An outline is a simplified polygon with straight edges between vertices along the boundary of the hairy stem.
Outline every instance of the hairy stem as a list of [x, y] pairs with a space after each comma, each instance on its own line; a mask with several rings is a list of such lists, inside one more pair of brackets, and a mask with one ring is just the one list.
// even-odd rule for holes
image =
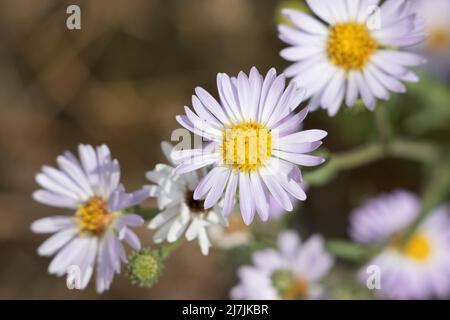
[[160, 248], [160, 254], [162, 259], [166, 259], [180, 246], [183, 242], [183, 240], [179, 240], [166, 246]]
[[327, 183], [342, 171], [353, 169], [387, 158], [394, 158], [422, 162], [420, 163], [432, 164], [438, 162], [443, 152], [440, 147], [431, 142], [421, 141], [413, 141], [401, 139], [397, 139], [389, 142], [377, 142], [349, 151], [332, 154], [329, 158], [325, 165], [314, 171], [305, 173], [305, 180], [312, 185], [323, 185]]

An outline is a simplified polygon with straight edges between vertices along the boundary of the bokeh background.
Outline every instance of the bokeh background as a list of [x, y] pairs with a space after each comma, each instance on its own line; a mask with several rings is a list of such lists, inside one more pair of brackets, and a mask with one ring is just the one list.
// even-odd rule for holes
[[[64, 280], [47, 274], [48, 258], [39, 257], [35, 251], [46, 235], [32, 235], [29, 226], [33, 220], [62, 212], [31, 201], [31, 192], [37, 188], [34, 177], [42, 164], [54, 164], [56, 156], [64, 150], [76, 150], [78, 143], [108, 144], [121, 164], [124, 184], [131, 190], [147, 183], [143, 175], [156, 164], [165, 160], [160, 151], [160, 141], [169, 140], [173, 130], [179, 127], [174, 118], [190, 100], [194, 88], [201, 85], [215, 94], [215, 77], [218, 71], [233, 74], [257, 66], [263, 73], [273, 66], [282, 71], [287, 64], [277, 55], [283, 45], [277, 38], [277, 11], [284, 1], [266, 0], [126, 0], [65, 1], [51, 0], [0, 0], [0, 298], [53, 298], [76, 299], [80, 298], [211, 299], [227, 298], [229, 289], [236, 281], [233, 268], [223, 262], [220, 252], [215, 250], [207, 257], [203, 257], [195, 244], [185, 244], [170, 257], [162, 277], [155, 287], [146, 290], [132, 285], [124, 275], [117, 276], [109, 292], [97, 296], [92, 283], [86, 291], [68, 290]], [[347, 237], [348, 212], [369, 195], [401, 187], [420, 192], [422, 175], [417, 165], [403, 161], [386, 160], [340, 175], [331, 184], [310, 189], [308, 202], [291, 214], [293, 223], [306, 235], [315, 232], [323, 233], [327, 237]], [[448, 123], [449, 113], [442, 105], [448, 102], [448, 86], [441, 81], [438, 85], [442, 99], [431, 103], [422, 91], [437, 90], [435, 84], [411, 86], [408, 94], [392, 113], [399, 131], [414, 136], [430, 136], [436, 139], [449, 139]], [[306, 123], [306, 128], [319, 127], [331, 132], [324, 145], [330, 151], [343, 150], [375, 138], [371, 113], [357, 107], [330, 120], [323, 112], [314, 113]], [[81, 7], [81, 30], [67, 30], [66, 25], [66, 7], [74, 3]], [[436, 110], [427, 115], [431, 120], [409, 115], [413, 109], [415, 115], [434, 102]], [[143, 244], [152, 246], [151, 233], [143, 227], [139, 233]], [[348, 273], [345, 265], [338, 265], [337, 277]], [[155, 205], [150, 199], [145, 206]]]

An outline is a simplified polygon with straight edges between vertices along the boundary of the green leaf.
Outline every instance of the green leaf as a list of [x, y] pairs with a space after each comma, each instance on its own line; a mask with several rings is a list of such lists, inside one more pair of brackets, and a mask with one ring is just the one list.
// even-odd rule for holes
[[150, 220], [154, 218], [160, 211], [158, 208], [143, 208], [139, 206], [134, 206], [136, 207], [129, 208], [125, 210], [125, 213], [133, 213], [139, 215], [145, 220]]
[[338, 258], [352, 262], [359, 263], [365, 262], [367, 260], [374, 254], [375, 248], [361, 245], [350, 241], [344, 240], [329, 240], [326, 244], [328, 251], [333, 254]]

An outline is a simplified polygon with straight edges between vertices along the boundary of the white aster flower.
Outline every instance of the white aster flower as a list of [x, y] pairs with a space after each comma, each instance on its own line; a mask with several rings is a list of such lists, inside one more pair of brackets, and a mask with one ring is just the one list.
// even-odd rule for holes
[[426, 299], [435, 297], [442, 298], [449, 298], [450, 291], [450, 207], [441, 207], [432, 211], [406, 243], [402, 244], [401, 240], [407, 230], [414, 222], [420, 212], [421, 206], [420, 199], [414, 194], [399, 190], [367, 201], [365, 205], [353, 212], [351, 220], [351, 228], [350, 233], [353, 239], [364, 244], [383, 245], [384, 249], [362, 268], [359, 274], [361, 283], [366, 284], [368, 275], [366, 271], [369, 265], [374, 265], [380, 267], [381, 289], [374, 292], [383, 298], [402, 299]]
[[[68, 282], [77, 281], [80, 289], [85, 289], [93, 273], [96, 263], [96, 288], [99, 293], [109, 289], [115, 273], [120, 273], [121, 263], [127, 261], [125, 251], [120, 240], [125, 240], [133, 249], [140, 250], [140, 242], [137, 236], [130, 228], [140, 226], [144, 221], [140, 216], [133, 214], [124, 214], [124, 209], [131, 207], [140, 203], [149, 196], [148, 190], [144, 189], [128, 194], [120, 183], [120, 170], [117, 159], [112, 160], [109, 148], [103, 144], [95, 149], [89, 145], [79, 145], [79, 161], [72, 153], [67, 152], [57, 157], [58, 169], [47, 166], [42, 166], [42, 172], [36, 175], [36, 182], [43, 188], [34, 192], [32, 197], [37, 201], [55, 207], [70, 209], [76, 211], [74, 216], [58, 216], [45, 218], [35, 221], [31, 226], [32, 231], [39, 233], [55, 233], [40, 246], [38, 250], [39, 255], [47, 256], [56, 255], [50, 264], [48, 269], [49, 273], [59, 276], [67, 274]], [[74, 266], [79, 272], [78, 276], [70, 272]]]
[[312, 17], [302, 12], [291, 9], [284, 9], [282, 14], [296, 26], [279, 25], [279, 38], [290, 46], [279, 53], [283, 58], [294, 63], [285, 70], [286, 76], [290, 77], [307, 91], [306, 98], [311, 98], [310, 107], [313, 111], [320, 106], [328, 111], [330, 116], [335, 116], [344, 100], [347, 106], [353, 106], [360, 95], [367, 108], [373, 110], [376, 105], [376, 99], [388, 100], [391, 92], [405, 92], [405, 86], [400, 82], [416, 82], [419, 78], [406, 67], [421, 65], [425, 60], [416, 54], [394, 49], [410, 46], [423, 41], [426, 37], [423, 33], [423, 22], [412, 10], [410, 0], [387, 0], [371, 15], [374, 8], [379, 4], [381, 0], [306, 0], [309, 6], [318, 18]]
[[426, 68], [432, 73], [442, 77], [448, 77], [450, 73], [450, 1], [446, 0], [414, 0], [415, 9], [417, 13], [421, 15], [425, 21], [425, 30], [429, 36], [418, 48], [421, 53], [427, 57], [428, 61]]
[[235, 193], [239, 193], [240, 210], [246, 224], [251, 224], [256, 210], [263, 222], [269, 218], [269, 197], [273, 196], [285, 210], [290, 211], [294, 208], [288, 194], [300, 200], [306, 200], [306, 195], [300, 184], [301, 175], [297, 165], [315, 166], [324, 162], [322, 158], [305, 154], [318, 148], [327, 133], [322, 130], [310, 130], [302, 131], [298, 128], [307, 115], [307, 108], [296, 114], [292, 112], [302, 102], [303, 90], [299, 88], [295, 82], [291, 82], [285, 90], [285, 75], [276, 76], [276, 71], [272, 68], [264, 78], [256, 68], [252, 68], [249, 77], [241, 71], [236, 79], [222, 73], [217, 75], [217, 83], [220, 99], [220, 103], [202, 88], [197, 87], [191, 101], [195, 112], [185, 107], [186, 115], [177, 116], [178, 122], [187, 129], [201, 136], [209, 142], [208, 147], [203, 149], [181, 150], [174, 151], [172, 156], [182, 163], [175, 169], [179, 174], [193, 171], [212, 164], [213, 168], [194, 190], [194, 199], [204, 199], [205, 209], [213, 207], [221, 198], [224, 193], [222, 214], [227, 217], [233, 209]]
[[[148, 227], [153, 230], [157, 230], [154, 236], [155, 243], [160, 243], [166, 240], [171, 243], [175, 242], [184, 235], [188, 241], [197, 240], [203, 255], [207, 255], [211, 246], [208, 234], [208, 229], [213, 225], [226, 223], [216, 208], [211, 208], [205, 209], [203, 201], [194, 199], [194, 189], [198, 185], [202, 172], [191, 172], [181, 175], [175, 174], [173, 166], [164, 164], [158, 164], [155, 169], [147, 172], [146, 177], [156, 185], [149, 185], [151, 196], [157, 197], [158, 206], [161, 211], [149, 224]], [[171, 164], [175, 165], [170, 155], [173, 147], [168, 142], [162, 142], [162, 148], [163, 152]]]
[[305, 242], [301, 243], [300, 239], [294, 231], [284, 231], [278, 238], [278, 249], [267, 249], [253, 254], [253, 265], [240, 267], [238, 271], [238, 275], [240, 279], [240, 283], [232, 289], [230, 294], [232, 299], [265, 300], [292, 299], [316, 299], [323, 298], [325, 294], [324, 288], [320, 285], [319, 281], [327, 274], [334, 264], [334, 257], [325, 251], [323, 238], [319, 235], [315, 235], [311, 237]]

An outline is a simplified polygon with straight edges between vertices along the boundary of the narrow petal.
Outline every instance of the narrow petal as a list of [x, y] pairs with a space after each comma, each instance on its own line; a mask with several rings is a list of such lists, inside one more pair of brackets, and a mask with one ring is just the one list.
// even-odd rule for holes
[[74, 226], [75, 222], [69, 217], [61, 216], [56, 216], [52, 217], [48, 217], [44, 218], [34, 221], [31, 225], [31, 230], [36, 233], [52, 233]]
[[252, 221], [254, 217], [255, 207], [253, 196], [251, 192], [250, 181], [250, 176], [246, 173], [240, 172], [239, 177], [240, 207], [242, 216], [245, 224], [249, 225]]

